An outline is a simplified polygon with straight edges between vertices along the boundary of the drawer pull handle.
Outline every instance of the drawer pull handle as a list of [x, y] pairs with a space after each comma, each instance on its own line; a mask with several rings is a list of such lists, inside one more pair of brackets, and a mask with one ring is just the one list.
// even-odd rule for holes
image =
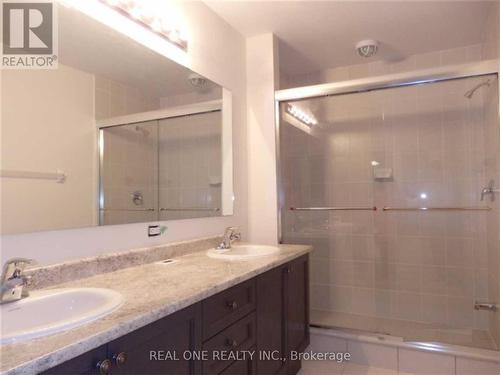
[[238, 344], [236, 340], [228, 339], [226, 341], [226, 346], [233, 347], [231, 348], [235, 348], [239, 345]]
[[121, 367], [123, 365], [127, 362], [127, 354], [124, 352], [120, 352], [120, 353], [113, 356], [113, 359], [117, 367]]
[[99, 375], [107, 375], [109, 374], [112, 367], [112, 363], [111, 360], [107, 359], [106, 359], [99, 361], [96, 366], [97, 369], [99, 373]]
[[232, 310], [236, 310], [238, 307], [238, 303], [235, 301], [231, 301], [227, 302], [227, 307]]

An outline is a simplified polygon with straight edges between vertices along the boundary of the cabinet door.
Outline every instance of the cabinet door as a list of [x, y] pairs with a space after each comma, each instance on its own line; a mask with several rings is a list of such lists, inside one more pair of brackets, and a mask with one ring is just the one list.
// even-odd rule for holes
[[163, 374], [192, 375], [201, 373], [200, 361], [185, 359], [184, 354], [201, 350], [201, 309], [200, 304], [196, 304], [138, 330], [124, 336], [108, 344], [108, 357], [113, 359], [121, 353], [125, 353], [126, 361], [120, 365], [114, 359], [113, 375], [159, 375]]
[[83, 354], [75, 358], [65, 362], [39, 374], [44, 375], [59, 375], [63, 374], [82, 375], [95, 375], [99, 373], [96, 368], [98, 363], [106, 359], [106, 346], [104, 345]]
[[[305, 255], [288, 263], [286, 288], [287, 308], [287, 345], [288, 353], [293, 351], [300, 352], [304, 351], [309, 344], [309, 307], [308, 256]], [[289, 374], [295, 374], [300, 368], [300, 361], [289, 361]]]
[[257, 314], [258, 318], [257, 329], [257, 346], [260, 352], [257, 363], [257, 367], [259, 375], [271, 375], [283, 373], [285, 366], [286, 348], [285, 344], [286, 336], [286, 311], [285, 290], [286, 266], [280, 266], [265, 273], [257, 277]]

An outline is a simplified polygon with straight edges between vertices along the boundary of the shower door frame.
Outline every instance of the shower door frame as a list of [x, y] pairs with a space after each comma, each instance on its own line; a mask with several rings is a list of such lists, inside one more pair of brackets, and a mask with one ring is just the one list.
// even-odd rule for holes
[[[280, 147], [280, 141], [281, 103], [291, 101], [357, 93], [431, 83], [490, 75], [496, 75], [498, 83], [500, 68], [500, 60], [489, 60], [481, 62], [436, 68], [393, 74], [315, 85], [279, 90], [275, 92], [275, 137], [276, 159], [277, 197], [278, 242], [283, 244], [282, 218], [284, 208], [284, 193], [281, 168]], [[500, 100], [500, 82], [497, 86], [499, 102]], [[498, 117], [500, 122], [500, 102]]]

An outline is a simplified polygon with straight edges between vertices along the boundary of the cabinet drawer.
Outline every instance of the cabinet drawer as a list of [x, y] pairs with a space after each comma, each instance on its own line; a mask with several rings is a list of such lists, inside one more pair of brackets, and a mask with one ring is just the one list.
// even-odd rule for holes
[[[256, 319], [255, 312], [251, 314], [238, 321], [207, 341], [203, 345], [203, 350], [207, 351], [209, 360], [203, 362], [203, 374], [206, 375], [218, 374], [232, 362], [236, 356], [244, 362], [250, 356], [244, 351], [248, 351], [256, 344]], [[235, 355], [230, 358], [226, 357], [232, 352]], [[223, 353], [226, 358], [222, 357]]]
[[81, 375], [94, 375], [99, 373], [96, 369], [96, 365], [101, 361], [107, 359], [107, 355], [106, 346], [104, 345], [68, 361], [61, 364], [46, 371], [39, 373], [39, 375], [58, 375], [62, 374]]
[[[255, 358], [257, 354], [255, 354], [253, 358], [248, 358], [244, 360], [237, 361], [232, 364], [220, 373], [220, 375], [252, 375], [256, 374], [256, 360]], [[256, 352], [255, 347], [250, 350]]]
[[252, 279], [217, 294], [207, 299], [202, 302], [203, 338], [205, 340], [211, 337], [230, 325], [243, 317], [255, 309], [255, 279]]

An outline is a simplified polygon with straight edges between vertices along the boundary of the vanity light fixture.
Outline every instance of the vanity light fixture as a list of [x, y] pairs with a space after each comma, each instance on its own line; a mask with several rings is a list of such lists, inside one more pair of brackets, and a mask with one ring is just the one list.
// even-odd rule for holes
[[301, 109], [294, 105], [290, 104], [288, 104], [286, 111], [292, 116], [301, 122], [309, 126], [317, 125], [317, 121], [315, 117], [305, 112]]
[[167, 21], [161, 15], [157, 15], [148, 3], [144, 3], [137, 0], [98, 0], [102, 3], [151, 31], [152, 32], [162, 37], [183, 50], [187, 50], [188, 44], [186, 38], [183, 37], [181, 32]]

